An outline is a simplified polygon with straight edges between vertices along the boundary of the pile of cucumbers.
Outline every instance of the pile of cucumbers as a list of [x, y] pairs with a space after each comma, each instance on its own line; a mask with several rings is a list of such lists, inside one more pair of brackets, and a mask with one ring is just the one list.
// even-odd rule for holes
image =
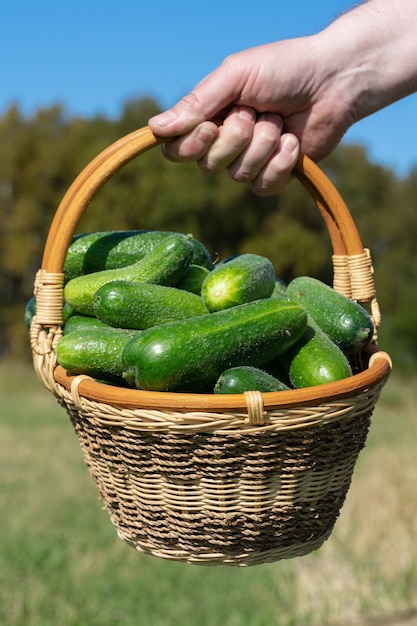
[[75, 236], [66, 255], [64, 296], [66, 315], [62, 337], [56, 348], [57, 362], [72, 374], [87, 374], [101, 381], [144, 390], [208, 393], [240, 393], [251, 390], [266, 392], [319, 385], [352, 376], [349, 356], [364, 348], [372, 339], [374, 328], [370, 316], [360, 304], [343, 296], [317, 279], [306, 276], [298, 277], [286, 285], [277, 277], [270, 259], [256, 254], [241, 254], [214, 263], [204, 245], [192, 236], [168, 231], [109, 231]]

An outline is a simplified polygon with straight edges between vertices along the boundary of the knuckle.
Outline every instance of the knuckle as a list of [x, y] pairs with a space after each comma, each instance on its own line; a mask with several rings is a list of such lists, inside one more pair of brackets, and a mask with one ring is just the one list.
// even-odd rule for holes
[[181, 102], [186, 105], [187, 108], [191, 111], [197, 110], [200, 106], [201, 105], [200, 100], [196, 92], [195, 91], [191, 91], [181, 99]]
[[279, 133], [273, 133], [268, 129], [264, 127], [257, 132], [256, 139], [258, 145], [262, 148], [264, 152], [270, 152], [273, 150], [275, 150], [279, 143], [280, 138]]
[[256, 141], [267, 150], [274, 150], [279, 144], [281, 136], [281, 129], [274, 124], [266, 123], [258, 123], [255, 131], [256, 137]]
[[227, 129], [227, 141], [234, 150], [239, 148], [243, 148], [250, 142], [252, 138], [253, 130], [250, 125], [239, 120], [240, 121], [229, 125]]

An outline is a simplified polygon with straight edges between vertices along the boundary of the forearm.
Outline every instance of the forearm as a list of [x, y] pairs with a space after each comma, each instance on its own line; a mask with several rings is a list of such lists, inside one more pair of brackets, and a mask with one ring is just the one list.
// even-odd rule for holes
[[[323, 159], [336, 147], [346, 132], [355, 122], [412, 93], [417, 91], [417, 0], [369, 0], [344, 14], [319, 33], [306, 37], [281, 41], [243, 51], [228, 58], [170, 110], [150, 121], [151, 128], [158, 135], [178, 138], [166, 144], [166, 155], [173, 160], [196, 160], [205, 171], [214, 172], [226, 168], [235, 179], [250, 181], [255, 192], [261, 195], [276, 193], [286, 182], [295, 164], [299, 149], [315, 160]], [[211, 122], [221, 111], [229, 111], [220, 127]]]
[[314, 45], [321, 54], [321, 62], [329, 74], [329, 81], [334, 81], [334, 87], [348, 103], [354, 122], [408, 95], [417, 91], [417, 0], [370, 0], [338, 18], [327, 28], [312, 38]]

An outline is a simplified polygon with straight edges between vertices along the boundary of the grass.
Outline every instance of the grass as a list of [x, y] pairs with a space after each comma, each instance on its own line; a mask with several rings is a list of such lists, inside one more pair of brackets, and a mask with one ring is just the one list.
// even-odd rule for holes
[[170, 562], [137, 553], [118, 539], [105, 511], [101, 509], [94, 486], [85, 467], [79, 446], [65, 412], [25, 367], [5, 364], [0, 369], [0, 506], [2, 526], [0, 536], [0, 623], [9, 626], [192, 626], [343, 626], [373, 624], [417, 624], [417, 518], [416, 513], [417, 455], [416, 392], [415, 381], [405, 382], [393, 378], [385, 389], [376, 410], [367, 444], [359, 459], [348, 496], [332, 536], [319, 551], [302, 558], [249, 568], [200, 567]]

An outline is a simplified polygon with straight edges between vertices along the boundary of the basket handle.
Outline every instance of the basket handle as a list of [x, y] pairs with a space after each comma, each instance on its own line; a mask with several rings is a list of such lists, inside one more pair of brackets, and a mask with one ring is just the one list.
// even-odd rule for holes
[[[376, 328], [380, 321], [379, 309], [376, 303], [372, 264], [369, 253], [363, 246], [354, 222], [346, 205], [337, 190], [319, 167], [305, 155], [301, 155], [292, 174], [299, 180], [316, 204], [322, 216], [329, 233], [333, 249], [334, 289], [360, 302], [371, 312]], [[153, 134], [149, 127], [145, 126], [123, 137], [106, 148], [87, 165], [73, 182], [60, 203], [50, 227], [44, 251], [41, 268], [42, 284], [48, 283], [48, 276], [53, 277], [62, 273], [66, 254], [80, 219], [91, 201], [109, 178], [134, 158], [164, 141]], [[54, 278], [49, 282], [56, 282]], [[54, 319], [49, 322], [56, 323]]]

